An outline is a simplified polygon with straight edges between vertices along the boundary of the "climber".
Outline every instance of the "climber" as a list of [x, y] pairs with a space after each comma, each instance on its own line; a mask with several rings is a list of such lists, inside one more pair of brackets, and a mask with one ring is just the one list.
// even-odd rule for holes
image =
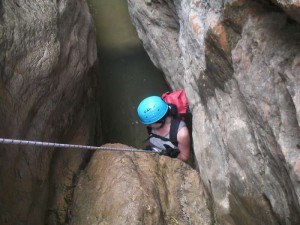
[[177, 158], [183, 161], [188, 161], [190, 154], [190, 137], [188, 129], [184, 121], [179, 118], [178, 115], [176, 105], [168, 104], [158, 96], [151, 96], [142, 100], [138, 106], [137, 110], [138, 116], [140, 120], [143, 124], [147, 125], [149, 146], [146, 147], [147, 150], [158, 151], [160, 155], [165, 155], [173, 158]]

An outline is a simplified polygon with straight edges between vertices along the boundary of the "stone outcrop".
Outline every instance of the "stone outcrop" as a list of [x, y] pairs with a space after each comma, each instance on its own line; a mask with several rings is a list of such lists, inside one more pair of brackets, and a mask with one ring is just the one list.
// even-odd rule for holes
[[213, 198], [213, 204], [218, 221], [224, 224], [300, 224], [300, 130], [299, 126], [300, 114], [300, 46], [299, 3], [295, 1], [222, 1], [176, 0], [172, 1], [154, 0], [128, 0], [129, 10], [132, 20], [145, 47], [154, 64], [163, 71], [168, 81], [173, 89], [183, 88], [187, 91], [193, 116], [193, 134], [194, 148], [202, 179]]
[[294, 19], [299, 23], [300, 23], [300, 12], [299, 14], [300, 8], [300, 2], [297, 0], [272, 0], [272, 1], [283, 9], [290, 17]]
[[[93, 91], [94, 78], [88, 74], [89, 69], [95, 64], [96, 58], [95, 32], [86, 2], [82, 0], [78, 1], [65, 0], [57, 1], [22, 1], [2, 0], [0, 6], [0, 137], [7, 138], [55, 142], [89, 144], [97, 128], [91, 119], [96, 117], [90, 103], [94, 95]], [[41, 148], [29, 146], [22, 146], [0, 145], [0, 191], [0, 224], [45, 224], [45, 217], [51, 219], [54, 214], [62, 217], [64, 222], [67, 209], [66, 197], [80, 167], [85, 161], [87, 151], [57, 150], [50, 148]]]
[[[211, 217], [207, 201], [208, 197], [203, 185], [199, 179], [198, 173], [189, 166], [179, 160], [147, 153], [130, 153], [106, 151], [107, 152], [98, 152], [94, 154], [87, 168], [81, 173], [74, 192], [73, 204], [70, 225], [93, 224], [105, 224], [109, 225], [128, 224], [154, 224], [158, 225], [169, 224], [212, 224]], [[106, 145], [107, 147], [128, 148], [128, 146], [117, 144], [112, 145]]]

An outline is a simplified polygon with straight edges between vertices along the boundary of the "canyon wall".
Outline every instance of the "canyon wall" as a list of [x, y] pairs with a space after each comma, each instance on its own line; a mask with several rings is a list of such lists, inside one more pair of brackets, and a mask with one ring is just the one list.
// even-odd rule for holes
[[158, 0], [128, 0], [130, 14], [139, 36], [153, 63], [164, 72], [167, 80], [173, 89], [186, 89], [193, 117], [193, 133], [194, 149], [198, 164], [201, 178], [212, 196], [216, 217], [224, 224], [261, 224], [300, 224], [300, 130], [299, 126], [300, 112], [300, 27], [299, 23], [300, 9], [299, 1], [269, 1], [227, 0], [223, 1], [177, 0], [170, 1]]
[[[68, 149], [27, 145], [14, 145], [0, 143], [0, 224], [58, 225], [63, 224], [168, 224], [180, 223], [211, 224], [213, 217], [208, 195], [196, 171], [188, 165], [178, 160], [153, 154], [93, 151], [72, 148]], [[19, 139], [38, 141], [87, 145], [102, 145], [104, 138], [100, 117], [101, 107], [98, 100], [101, 94], [97, 58], [96, 33], [89, 10], [85, 1], [18, 1], [5, 0], [0, 2], [0, 55], [1, 59], [0, 94], [0, 138]], [[127, 108], [133, 114], [134, 105]], [[120, 148], [129, 147], [122, 145], [112, 145]]]
[[[0, 145], [0, 224], [118, 224], [122, 223], [143, 224], [300, 224], [300, 134], [299, 130], [300, 106], [300, 48], [299, 3], [295, 1], [269, 1], [227, 0], [223, 1], [175, 0], [128, 0], [129, 11], [140, 38], [153, 63], [164, 72], [167, 81], [173, 89], [185, 88], [188, 96], [193, 117], [193, 135], [194, 149], [200, 174], [179, 160], [151, 154], [100, 152], [94, 154], [86, 150], [62, 149], [7, 145]], [[55, 1], [20, 1], [2, 0], [0, 7], [0, 137], [8, 138], [91, 145], [102, 144], [100, 107], [97, 101], [99, 81], [91, 72], [97, 59], [96, 35], [86, 2], [65, 0]]]
[[[96, 132], [96, 126], [92, 119], [96, 117], [96, 112], [90, 104], [95, 95], [94, 86], [95, 78], [87, 73], [97, 60], [96, 49], [95, 32], [86, 2], [82, 0], [78, 1], [65, 0], [57, 1], [22, 1], [2, 0], [0, 6], [0, 137], [6, 138], [68, 143], [91, 144], [91, 138]], [[26, 146], [0, 145], [0, 152], [0, 224], [45, 224], [45, 220], [65, 220], [72, 185], [81, 166], [90, 155], [85, 151], [77, 150], [67, 150]]]

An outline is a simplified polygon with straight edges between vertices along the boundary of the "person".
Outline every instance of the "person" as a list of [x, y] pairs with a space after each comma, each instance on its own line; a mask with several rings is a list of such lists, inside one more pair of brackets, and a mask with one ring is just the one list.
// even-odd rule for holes
[[[148, 140], [150, 145], [145, 148], [148, 150], [158, 151], [162, 155], [166, 155], [173, 158], [177, 158], [185, 162], [189, 160], [190, 154], [190, 138], [189, 131], [184, 121], [179, 119], [176, 106], [167, 104], [161, 97], [157, 96], [151, 96], [142, 100], [138, 106], [137, 110], [138, 116], [141, 122], [146, 125], [148, 130], [149, 135]], [[176, 140], [172, 140], [170, 136], [172, 136], [172, 130], [176, 129], [174, 134]], [[177, 125], [174, 125], [176, 121], [178, 120]]]

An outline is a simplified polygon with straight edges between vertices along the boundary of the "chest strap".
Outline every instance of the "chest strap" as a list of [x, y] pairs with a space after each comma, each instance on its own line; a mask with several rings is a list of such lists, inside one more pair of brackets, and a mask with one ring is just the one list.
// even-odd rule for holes
[[149, 136], [146, 140], [146, 141], [150, 139], [151, 137], [155, 137], [160, 139], [164, 141], [168, 141], [172, 142], [175, 146], [178, 146], [177, 135], [180, 122], [180, 119], [178, 118], [174, 118], [171, 123], [170, 127], [169, 138], [166, 138], [156, 134], [152, 133], [152, 128], [148, 126], [147, 125], [147, 129]]

